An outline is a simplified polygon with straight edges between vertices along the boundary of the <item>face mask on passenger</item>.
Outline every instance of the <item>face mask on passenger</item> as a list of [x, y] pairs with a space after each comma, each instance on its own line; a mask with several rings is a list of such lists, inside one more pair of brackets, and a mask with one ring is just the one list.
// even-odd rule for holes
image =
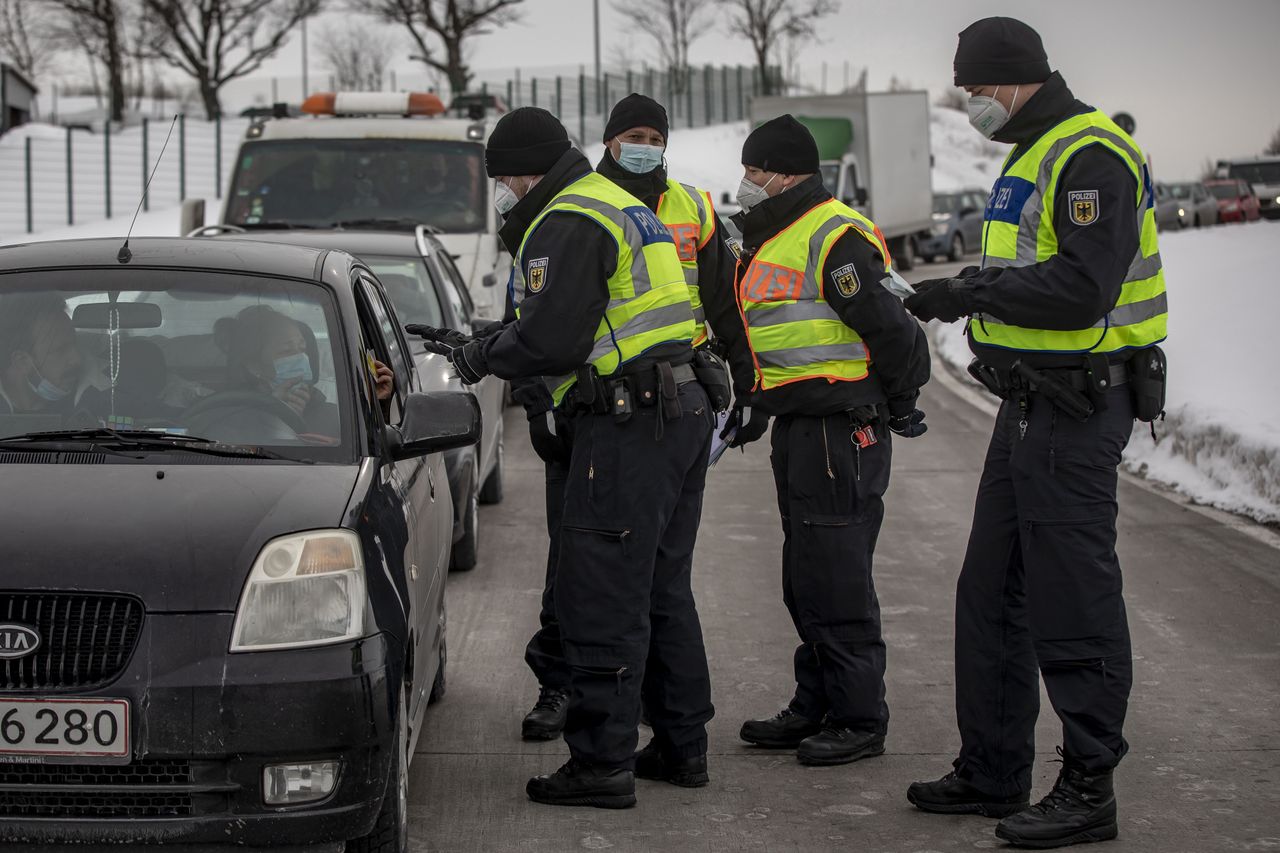
[[37, 383], [28, 379], [28, 384], [33, 393], [49, 402], [57, 402], [66, 398], [71, 392], [52, 383], [40, 373], [33, 363], [32, 368], [39, 379]]
[[306, 353], [298, 353], [281, 357], [274, 360], [274, 367], [275, 375], [271, 385], [278, 388], [291, 381], [299, 380], [303, 383], [312, 382], [314, 378], [312, 372], [310, 361]]

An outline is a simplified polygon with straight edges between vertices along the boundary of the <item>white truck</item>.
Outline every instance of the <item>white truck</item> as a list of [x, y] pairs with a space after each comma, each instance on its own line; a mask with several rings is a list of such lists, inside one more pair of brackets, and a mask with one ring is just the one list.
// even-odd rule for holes
[[872, 219], [886, 236], [897, 268], [909, 270], [915, 259], [917, 235], [933, 225], [929, 104], [927, 91], [910, 91], [818, 96], [768, 96], [752, 98], [749, 115], [753, 127], [788, 112], [811, 130], [818, 144], [821, 174], [830, 193]]
[[492, 202], [493, 183], [485, 174], [483, 151], [492, 123], [481, 107], [466, 118], [448, 117], [438, 96], [428, 93], [340, 93], [316, 93], [303, 102], [303, 115], [292, 116], [279, 109], [279, 115], [258, 118], [248, 127], [235, 159], [229, 185], [217, 224], [204, 229], [204, 200], [196, 199], [184, 203], [181, 232], [323, 229], [402, 231], [412, 235], [418, 226], [427, 226], [453, 257], [481, 318], [501, 319], [505, 306], [504, 285], [511, 262], [497, 236], [499, 224]]

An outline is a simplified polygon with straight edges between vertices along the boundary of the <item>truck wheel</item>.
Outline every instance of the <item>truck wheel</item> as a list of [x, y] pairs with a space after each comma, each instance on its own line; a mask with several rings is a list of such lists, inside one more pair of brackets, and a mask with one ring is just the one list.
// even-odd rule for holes
[[393, 744], [393, 754], [381, 808], [372, 831], [367, 835], [347, 841], [346, 853], [408, 853], [408, 830], [407, 799], [409, 766], [408, 747], [408, 716], [406, 694], [402, 686], [400, 693], [397, 731]]
[[478, 560], [478, 512], [479, 486], [473, 473], [473, 480], [462, 511], [465, 513], [463, 523], [463, 536], [452, 545], [450, 571], [469, 571], [475, 568]]
[[957, 262], [965, 255], [965, 249], [962, 235], [956, 233], [952, 237], [947, 255], [948, 261]]
[[504, 483], [503, 475], [504, 467], [504, 451], [505, 427], [500, 423], [495, 449], [495, 457], [494, 466], [479, 492], [479, 502], [488, 505], [500, 503], [503, 499]]

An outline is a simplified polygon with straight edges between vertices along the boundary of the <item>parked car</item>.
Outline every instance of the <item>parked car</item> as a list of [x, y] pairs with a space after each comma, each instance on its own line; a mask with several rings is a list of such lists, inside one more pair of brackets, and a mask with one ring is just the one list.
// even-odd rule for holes
[[975, 189], [957, 192], [935, 193], [933, 197], [933, 227], [917, 236], [918, 254], [927, 261], [934, 261], [944, 254], [950, 261], [959, 261], [967, 252], [977, 250], [981, 244], [982, 217], [986, 202], [986, 192]]
[[[119, 844], [122, 851], [153, 842], [339, 851], [407, 851], [407, 773], [428, 703], [444, 694], [446, 653], [444, 597], [452, 519], [441, 452], [477, 441], [480, 415], [472, 394], [423, 392], [393, 308], [367, 266], [344, 252], [254, 242], [177, 239], [94, 239], [0, 248], [0, 328], [7, 353], [40, 350], [43, 397], [6, 385], [7, 413], [0, 417], [0, 461], [7, 502], [0, 518], [0, 658], [0, 842]], [[376, 358], [396, 373], [389, 399], [377, 401], [370, 367]], [[46, 384], [71, 391], [52, 404]], [[292, 406], [305, 386], [306, 406]]]
[[1221, 177], [1240, 179], [1248, 183], [1259, 202], [1259, 211], [1261, 216], [1271, 219], [1280, 218], [1280, 156], [1272, 155], [1218, 162], [1217, 174]]
[[1185, 227], [1184, 214], [1185, 210], [1181, 201], [1173, 196], [1168, 186], [1158, 182], [1155, 186], [1156, 199], [1155, 216], [1157, 228], [1162, 231], [1171, 229], [1178, 230]]
[[[251, 232], [250, 239], [345, 250], [363, 259], [382, 284], [401, 321], [471, 331], [488, 321], [477, 317], [474, 303], [450, 253], [429, 229], [419, 226], [415, 231], [321, 230]], [[477, 565], [479, 540], [478, 505], [498, 503], [502, 500], [504, 456], [503, 410], [507, 383], [491, 375], [475, 386], [463, 386], [443, 356], [426, 352], [419, 344], [411, 356], [426, 390], [466, 390], [476, 395], [482, 412], [482, 439], [477, 445], [459, 448], [444, 454], [455, 510], [451, 570], [468, 571]], [[228, 225], [204, 229], [216, 233], [228, 233]]]
[[1253, 221], [1260, 218], [1260, 208], [1258, 200], [1246, 182], [1240, 179], [1213, 179], [1205, 182], [1205, 186], [1216, 199], [1219, 210], [1219, 218], [1221, 222], [1238, 222]]
[[1177, 201], [1178, 205], [1177, 213], [1182, 227], [1198, 227], [1217, 224], [1219, 216], [1217, 200], [1201, 182], [1183, 182], [1160, 185], [1165, 187], [1170, 198]]

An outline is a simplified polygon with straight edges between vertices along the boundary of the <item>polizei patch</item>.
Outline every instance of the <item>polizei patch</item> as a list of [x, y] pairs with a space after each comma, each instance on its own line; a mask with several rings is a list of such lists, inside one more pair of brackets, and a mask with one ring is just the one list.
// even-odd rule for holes
[[548, 257], [544, 257], [530, 260], [528, 264], [528, 271], [527, 280], [530, 293], [538, 293], [543, 289], [546, 283], [547, 275]]
[[860, 282], [853, 263], [849, 263], [831, 272], [832, 279], [840, 294], [845, 297], [851, 297], [857, 293], [860, 288]]
[[1085, 190], [1083, 191], [1069, 191], [1068, 198], [1071, 220], [1076, 224], [1082, 226], [1091, 224], [1098, 219], [1099, 211], [1099, 194], [1097, 190]]

